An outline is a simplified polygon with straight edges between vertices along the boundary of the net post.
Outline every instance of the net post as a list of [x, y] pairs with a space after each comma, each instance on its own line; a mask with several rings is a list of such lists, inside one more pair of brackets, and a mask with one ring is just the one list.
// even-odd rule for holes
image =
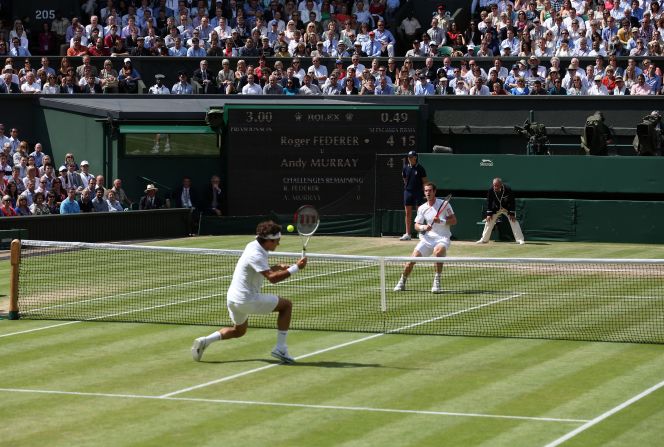
[[21, 242], [18, 238], [11, 241], [10, 250], [10, 262], [11, 266], [10, 277], [10, 285], [9, 308], [8, 318], [11, 320], [15, 320], [19, 319], [18, 295], [19, 279], [19, 272], [21, 249]]
[[380, 272], [380, 304], [382, 313], [387, 311], [386, 285], [385, 268], [385, 258], [381, 256], [379, 260]]

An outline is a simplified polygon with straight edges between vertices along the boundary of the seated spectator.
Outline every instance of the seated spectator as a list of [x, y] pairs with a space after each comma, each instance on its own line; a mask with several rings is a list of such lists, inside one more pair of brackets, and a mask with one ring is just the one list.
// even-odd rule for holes
[[174, 84], [171, 90], [171, 94], [178, 95], [193, 94], [193, 89], [192, 85], [188, 81], [188, 77], [186, 71], [180, 71], [178, 74], [179, 78], [178, 82]]
[[6, 195], [2, 197], [2, 205], [0, 208], [0, 213], [5, 217], [17, 216], [17, 212], [15, 210], [12, 205], [12, 199], [10, 195]]
[[108, 59], [104, 61], [104, 68], [100, 72], [99, 77], [100, 81], [100, 85], [103, 93], [119, 93], [119, 88], [118, 73], [112, 66], [112, 61]]
[[48, 192], [46, 198], [47, 196], [46, 206], [47, 206], [49, 210], [49, 214], [60, 214], [60, 204], [57, 200], [56, 195], [54, 192], [50, 191], [51, 192]]
[[519, 96], [522, 95], [527, 95], [530, 93], [530, 89], [526, 86], [525, 78], [521, 77], [519, 78], [518, 78], [516, 83], [516, 87], [512, 88], [510, 92], [511, 95]]
[[84, 189], [81, 193], [81, 195], [77, 202], [78, 202], [79, 208], [81, 213], [86, 213], [94, 211], [94, 209], [91, 198], [91, 194], [89, 189]]
[[115, 192], [111, 189], [110, 188], [107, 192], [107, 197], [108, 211], [111, 212], [121, 212], [124, 210], [121, 203], [120, 202], [117, 198]]
[[70, 187], [67, 191], [67, 196], [62, 202], [60, 206], [60, 214], [75, 214], [80, 213], [80, 208], [76, 199], [76, 188]]
[[201, 206], [202, 213], [206, 215], [218, 216], [222, 216], [222, 192], [220, 186], [220, 177], [213, 175], [208, 186], [205, 189]]
[[122, 179], [116, 178], [113, 182], [113, 187], [108, 191], [113, 192], [117, 200], [123, 208], [132, 208], [133, 202], [127, 195], [125, 191], [122, 187]]
[[120, 93], [138, 93], [138, 81], [141, 80], [141, 76], [137, 70], [133, 68], [132, 63], [130, 58], [124, 58], [124, 64], [119, 73], [118, 78], [118, 85]]
[[28, 199], [26, 195], [25, 194], [21, 194], [18, 198], [18, 203], [16, 207], [15, 206], [15, 211], [18, 216], [28, 216], [32, 214], [29, 207], [28, 203]]
[[161, 199], [157, 195], [158, 189], [152, 184], [148, 184], [144, 192], [146, 194], [139, 200], [139, 210], [144, 210], [157, 209], [162, 208], [163, 204]]
[[642, 73], [637, 76], [637, 80], [631, 88], [630, 95], [634, 95], [641, 96], [650, 95], [652, 94], [650, 86], [646, 82], [645, 77], [643, 73]]
[[104, 197], [106, 191], [101, 187], [97, 187], [95, 190], [95, 198], [91, 200], [92, 206], [94, 212], [109, 212], [109, 207], [108, 203]]
[[36, 215], [45, 215], [50, 214], [49, 207], [45, 204], [44, 200], [44, 192], [39, 191], [34, 194], [33, 202], [30, 206], [30, 210], [31, 214]]

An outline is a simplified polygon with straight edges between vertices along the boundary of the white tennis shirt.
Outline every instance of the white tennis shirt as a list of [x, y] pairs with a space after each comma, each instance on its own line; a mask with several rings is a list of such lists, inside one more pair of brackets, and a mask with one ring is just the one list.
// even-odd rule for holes
[[[418, 208], [415, 220], [416, 224], [424, 225], [432, 223], [439, 209], [444, 202], [444, 200], [437, 197], [433, 206], [429, 206], [429, 204], [425, 203]], [[451, 238], [451, 233], [450, 226], [442, 223], [433, 224], [432, 229], [425, 234], [420, 233], [420, 239], [424, 241], [434, 242], [442, 238]], [[450, 204], [448, 204], [439, 217], [441, 220], [445, 220], [454, 213]]]
[[266, 271], [270, 269], [268, 262], [268, 251], [263, 248], [256, 239], [247, 244], [235, 268], [230, 286], [227, 295], [227, 300], [239, 303], [243, 303], [251, 300], [253, 296], [259, 293], [263, 283], [264, 277], [260, 272]]

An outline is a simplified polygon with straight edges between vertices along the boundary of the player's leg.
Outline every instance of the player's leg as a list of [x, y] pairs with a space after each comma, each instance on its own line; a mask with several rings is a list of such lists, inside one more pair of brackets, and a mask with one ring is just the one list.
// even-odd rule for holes
[[158, 153], [159, 151], [160, 139], [160, 135], [158, 132], [154, 137], [154, 145], [152, 151], [152, 153]]
[[272, 356], [286, 363], [294, 363], [295, 360], [289, 355], [286, 341], [290, 324], [292, 312], [292, 304], [290, 300], [278, 297], [278, 302], [273, 311], [278, 312], [277, 323], [277, 343], [271, 353]]
[[[431, 291], [434, 293], [438, 293], [442, 292], [441, 281], [441, 275], [442, 271], [443, 263], [435, 263], [434, 268], [435, 272]], [[447, 253], [447, 249], [449, 245], [449, 240], [446, 240], [437, 244], [433, 250], [433, 256], [438, 257], [445, 257]]]
[[[404, 269], [397, 284], [394, 288], [393, 291], [404, 291], [406, 282], [413, 269], [415, 265], [415, 262], [408, 262], [404, 265]], [[422, 241], [420, 241], [412, 253], [410, 257], [416, 257], [429, 256], [431, 253], [431, 249]]]
[[165, 144], [164, 151], [166, 152], [170, 152], [171, 148], [170, 143], [170, 134], [165, 134]]

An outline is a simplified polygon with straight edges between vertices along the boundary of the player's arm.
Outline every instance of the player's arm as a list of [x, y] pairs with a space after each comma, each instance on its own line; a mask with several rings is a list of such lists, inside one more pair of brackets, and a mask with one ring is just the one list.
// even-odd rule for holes
[[296, 263], [290, 266], [284, 266], [287, 268], [281, 269], [282, 265], [278, 265], [274, 266], [267, 270], [260, 272], [270, 283], [277, 283], [289, 277], [305, 267], [308, 259], [304, 257], [299, 259]]
[[446, 224], [450, 226], [456, 225], [457, 223], [457, 218], [455, 214], [453, 214], [451, 215], [446, 217]]

